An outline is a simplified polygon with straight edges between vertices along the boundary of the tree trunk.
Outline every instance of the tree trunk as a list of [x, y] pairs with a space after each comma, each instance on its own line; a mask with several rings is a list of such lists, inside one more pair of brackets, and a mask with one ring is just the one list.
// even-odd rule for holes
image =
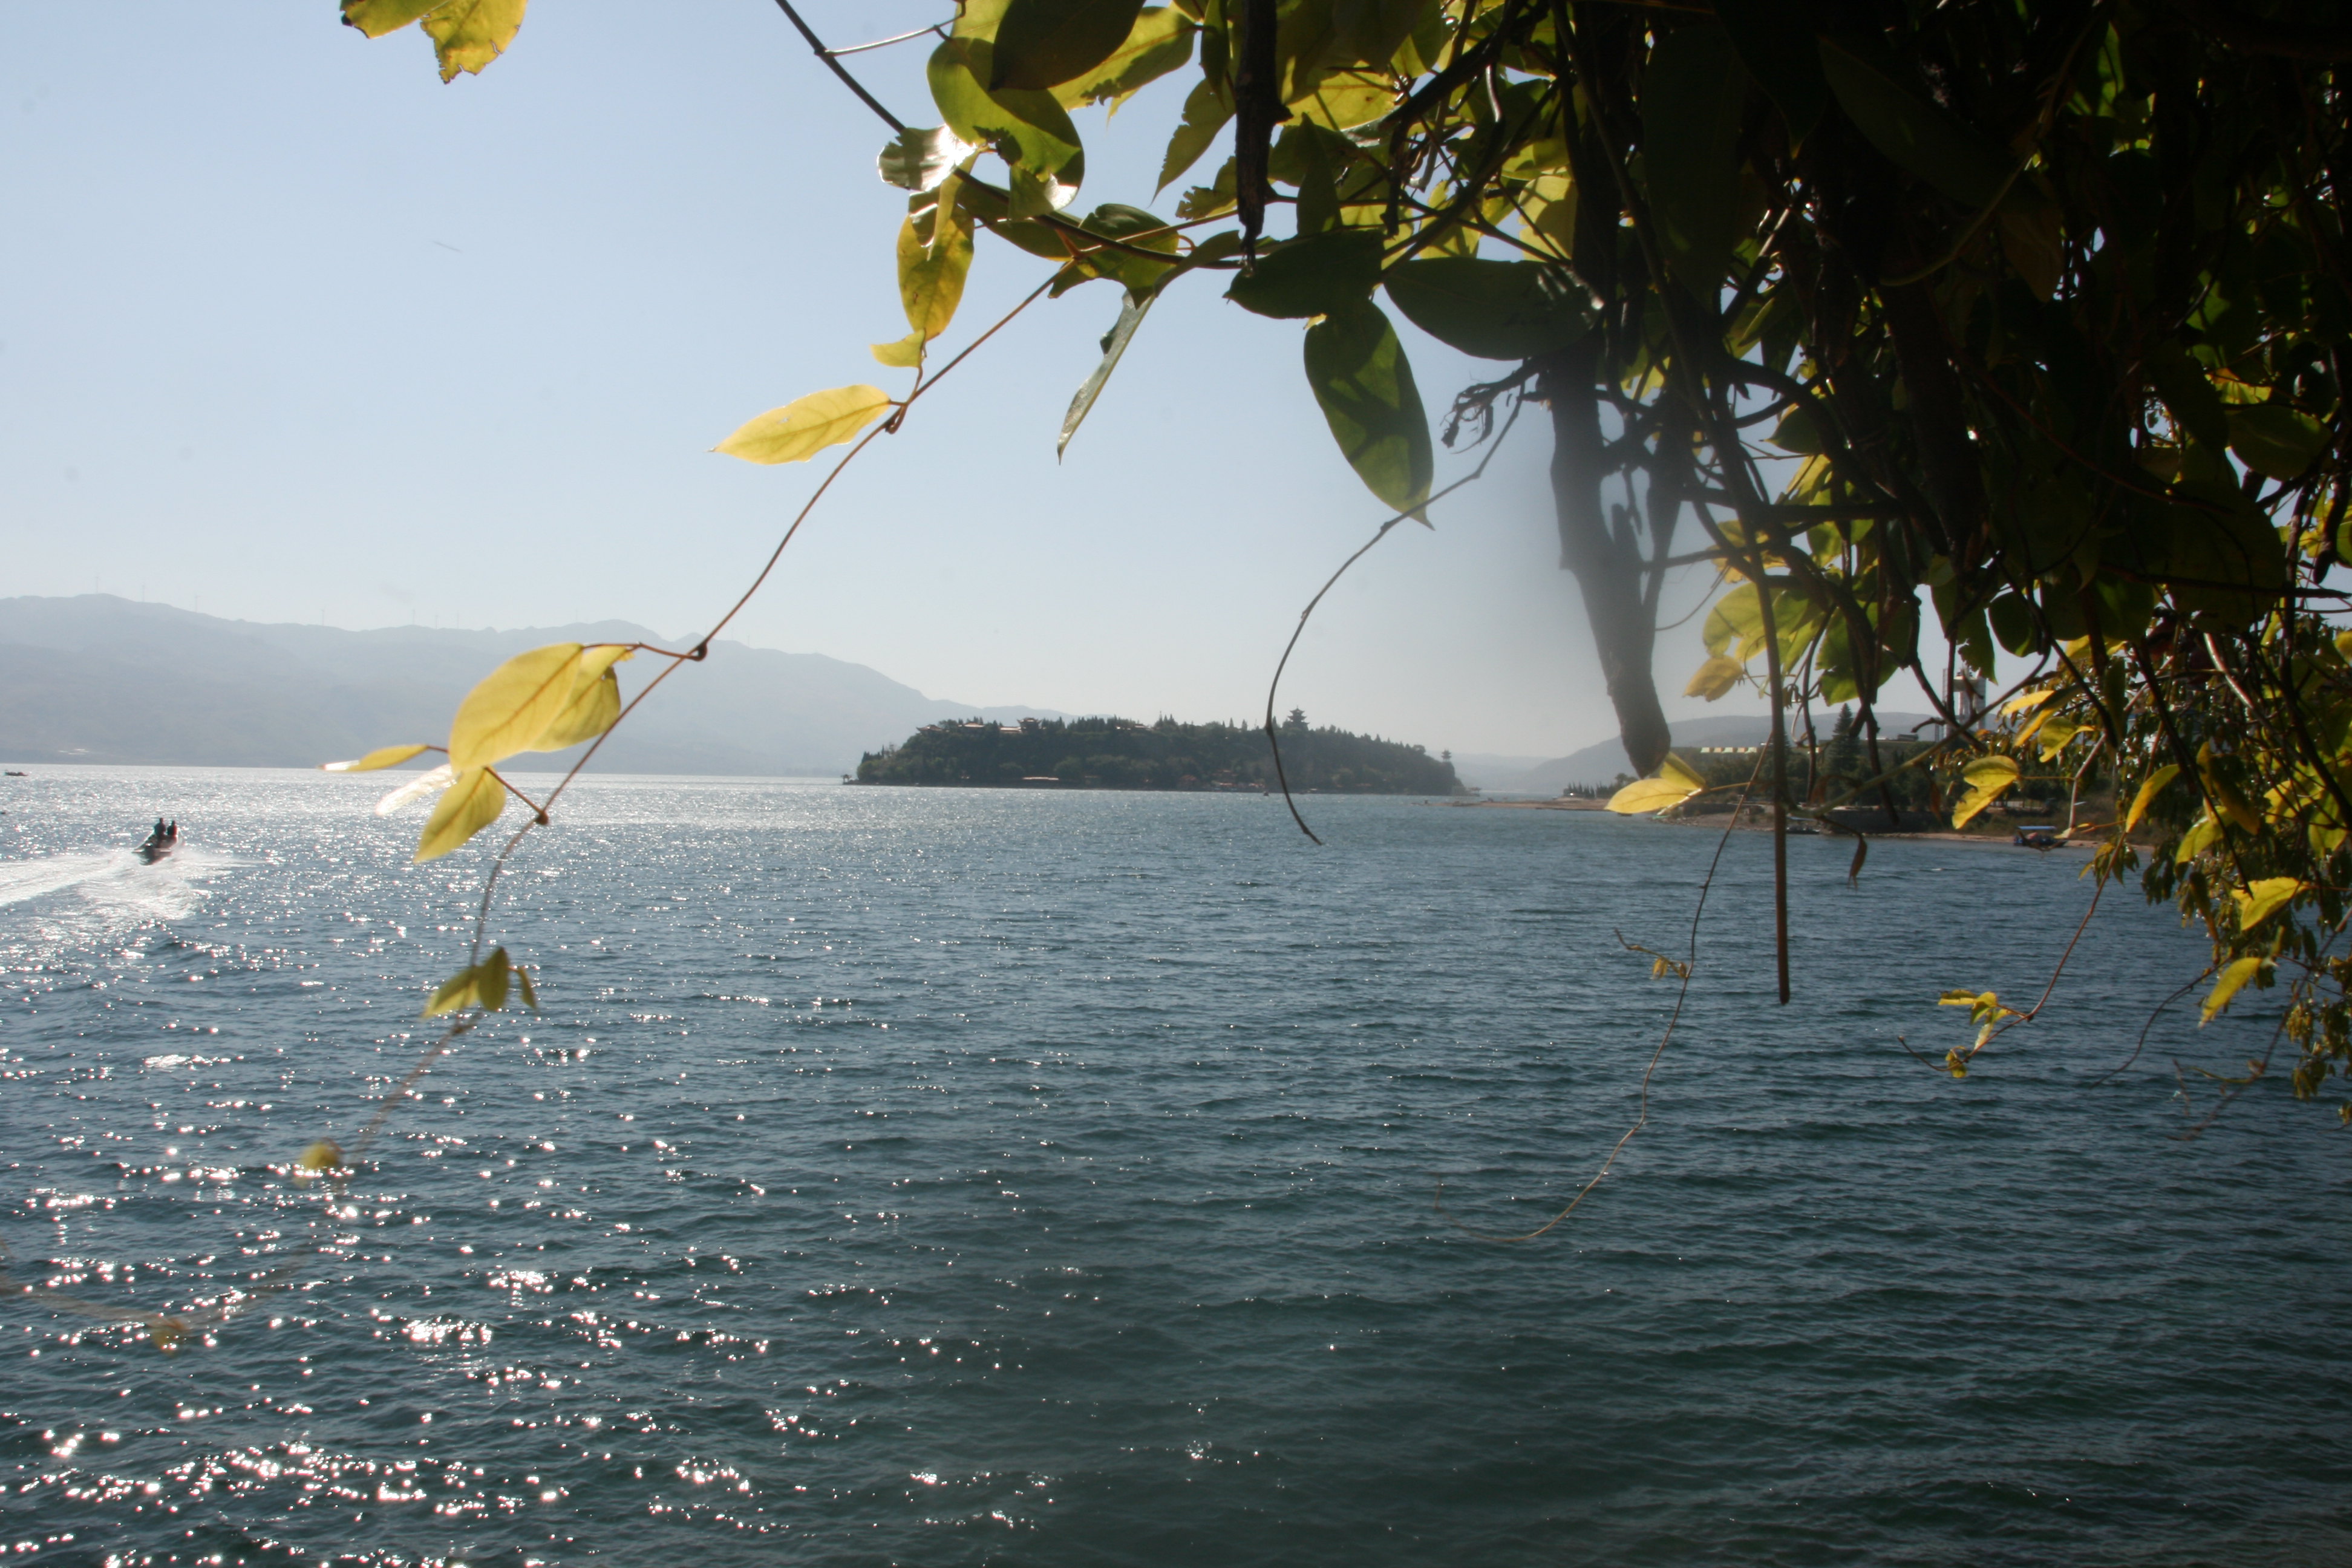
[[1557, 352], [1539, 360], [1542, 395], [1549, 405], [1556, 446], [1550, 469], [1563, 567], [1576, 574], [1625, 750], [1637, 776], [1648, 776], [1663, 763], [1672, 741], [1652, 676], [1655, 608], [1644, 592], [1644, 561], [1630, 524], [1613, 529], [1601, 493], [1606, 461], [1595, 384], [1597, 348], [1588, 342]]

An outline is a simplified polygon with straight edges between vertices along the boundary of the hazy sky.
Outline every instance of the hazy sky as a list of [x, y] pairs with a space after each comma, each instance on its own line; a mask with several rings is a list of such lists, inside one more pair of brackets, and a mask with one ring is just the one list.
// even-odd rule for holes
[[[8, 594], [122, 593], [250, 619], [516, 626], [621, 616], [680, 635], [706, 625], [737, 593], [823, 468], [758, 468], [708, 451], [741, 419], [808, 391], [860, 381], [901, 390], [866, 346], [904, 333], [890, 259], [903, 198], [873, 174], [885, 129], [838, 89], [767, 0], [669, 6], [545, 0], [489, 71], [444, 87], [415, 30], [372, 43], [340, 25], [332, 0], [268, 5], [22, 8], [0, 71], [6, 293], [0, 300], [0, 503], [5, 503]], [[1205, 720], [1251, 713], [1301, 604], [1382, 515], [1338, 456], [1299, 372], [1299, 325], [1250, 316], [1207, 287], [1179, 288], [1156, 309], [1065, 463], [1053, 457], [1058, 420], [1118, 308], [1113, 284], [1093, 283], [1015, 321], [844, 478], [734, 633], [751, 643], [850, 659], [955, 700]], [[1554, 755], [1614, 731], [1542, 486], [1545, 433], [1530, 419], [1484, 483], [1382, 544], [1319, 612], [1284, 689], [1317, 719], [1455, 750]], [[1087, 110], [1090, 175], [1081, 200], [1147, 204], [1171, 106], [1163, 83], [1110, 122]], [[1041, 279], [1040, 263], [984, 236], [951, 351]], [[906, 0], [814, 0], [811, 20], [843, 44], [936, 21], [948, 7]], [[918, 44], [858, 58], [862, 74], [912, 123], [931, 123]], [[1404, 328], [1431, 410], [1498, 367], [1456, 355]], [[1660, 686], [1676, 693], [1701, 656], [1696, 619], [1661, 640]], [[1706, 578], [1686, 574], [1669, 615], [1699, 602]]]

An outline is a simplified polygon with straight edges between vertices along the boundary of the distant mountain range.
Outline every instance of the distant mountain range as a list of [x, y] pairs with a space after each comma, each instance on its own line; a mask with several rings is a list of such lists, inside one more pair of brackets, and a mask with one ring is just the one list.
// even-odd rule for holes
[[[446, 741], [452, 713], [467, 690], [504, 658], [558, 641], [641, 641], [676, 648], [690, 645], [622, 621], [497, 632], [398, 626], [368, 631], [235, 621], [109, 595], [0, 598], [0, 761], [33, 763], [308, 766], [404, 741]], [[676, 676], [598, 752], [598, 768], [621, 773], [833, 777], [856, 767], [861, 753], [902, 742], [921, 725], [944, 718], [1066, 718], [1050, 709], [972, 706], [929, 697], [860, 664], [719, 641], [708, 660]], [[619, 667], [625, 697], [661, 667], [643, 655]], [[568, 753], [531, 759], [535, 766], [566, 766]]]
[[[1523, 757], [1456, 753], [1452, 760], [1464, 783], [1490, 795], [1529, 795], [1555, 796], [1570, 785], [1603, 787], [1632, 769], [1621, 741], [1613, 737], [1559, 758], [1545, 761]], [[1769, 737], [1769, 718], [1759, 715], [1719, 715], [1669, 721], [1673, 742], [1675, 746], [1758, 745]], [[1901, 733], [1926, 721], [1926, 715], [1879, 712], [1880, 734]], [[1835, 724], [1835, 713], [1815, 713], [1816, 731], [1825, 742]]]

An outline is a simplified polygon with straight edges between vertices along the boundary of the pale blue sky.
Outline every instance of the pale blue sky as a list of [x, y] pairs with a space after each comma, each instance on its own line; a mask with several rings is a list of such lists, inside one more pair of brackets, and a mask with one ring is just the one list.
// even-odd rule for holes
[[[670, 6], [541, 0], [504, 60], [446, 87], [415, 31], [371, 43], [338, 24], [333, 0], [278, 0], [265, 5], [22, 8], [0, 76], [8, 153], [1, 163], [0, 474], [10, 593], [120, 592], [247, 618], [515, 626], [620, 616], [680, 634], [706, 624], [737, 592], [822, 468], [755, 468], [707, 450], [741, 419], [807, 391], [859, 381], [901, 389], [866, 346], [903, 333], [889, 258], [902, 198], [872, 173], [885, 131], [823, 71], [768, 0]], [[1250, 714], [1302, 602], [1381, 515], [1336, 454], [1298, 371], [1298, 325], [1256, 318], [1193, 286], [1159, 305], [1065, 463], [1053, 458], [1057, 421], [1118, 309], [1108, 282], [1034, 308], [850, 471], [735, 631], [749, 642], [864, 662], [936, 696], [1193, 720]], [[1542, 489], [1543, 432], [1531, 426], [1481, 486], [1384, 544], [1324, 606], [1286, 680], [1285, 700], [1330, 721], [1453, 750], [1557, 754], [1614, 730]], [[1148, 93], [1108, 126], [1087, 110], [1090, 176], [1081, 200], [1146, 204], [1171, 104]], [[1038, 279], [1040, 263], [985, 237], [950, 351]], [[842, 44], [922, 25], [948, 9], [910, 0], [814, 0], [811, 20]], [[930, 123], [919, 44], [859, 58], [860, 71], [911, 123]], [[1493, 367], [1406, 331], [1432, 413]], [[1700, 658], [1696, 619], [1662, 642], [1660, 685], [1673, 694]], [[1694, 575], [1670, 594], [1680, 609], [1705, 587]]]

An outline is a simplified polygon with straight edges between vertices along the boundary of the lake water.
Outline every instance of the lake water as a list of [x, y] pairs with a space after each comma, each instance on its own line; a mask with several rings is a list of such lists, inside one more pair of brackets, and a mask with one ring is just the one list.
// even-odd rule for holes
[[[12, 1563], [942, 1564], [2273, 1563], [2352, 1561], [2352, 1373], [2341, 1355], [2350, 1143], [2270, 1079], [2191, 1142], [2173, 1060], [2225, 1068], [2264, 1047], [2269, 995], [2204, 1032], [2177, 1009], [2113, 1081], [2154, 1001], [2197, 972], [2199, 944], [2132, 894], [2109, 895], [2050, 1012], [1958, 1082], [1919, 1066], [1967, 1034], [1947, 985], [2036, 994], [2086, 901], [2076, 858], [1960, 844], [1883, 842], [1851, 890], [1841, 845], [1794, 840], [1797, 1004], [1771, 1005], [1768, 840], [1736, 835], [1709, 905], [1689, 1007], [1655, 1081], [1653, 1120], [1587, 1205], [1540, 1241], [1483, 1241], [1552, 1215], [1623, 1130], [1674, 992], [1615, 937], [1679, 952], [1714, 833], [1593, 816], [1317, 798], [1319, 850], [1260, 797], [895, 791], [721, 781], [592, 781], [519, 858], [493, 931], [538, 972], [544, 1013], [494, 1024], [435, 1068], [337, 1205], [278, 1173], [314, 1137], [347, 1137], [420, 1048], [425, 989], [459, 965], [480, 855], [406, 865], [418, 819], [372, 816], [381, 780], [266, 772], [41, 769], [0, 789], [0, 1226], [20, 1276], [106, 1303], [177, 1311], [291, 1261], [296, 1283], [167, 1356], [139, 1332], [15, 1300], [0, 1310], [0, 1542]], [[150, 869], [127, 851], [158, 811], [178, 816], [188, 848]]]

